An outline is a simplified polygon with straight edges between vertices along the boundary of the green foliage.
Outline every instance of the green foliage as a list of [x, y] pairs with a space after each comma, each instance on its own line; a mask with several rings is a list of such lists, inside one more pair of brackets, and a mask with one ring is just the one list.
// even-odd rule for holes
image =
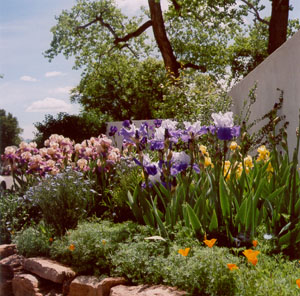
[[210, 76], [203, 74], [199, 74], [194, 71], [186, 71], [181, 71], [181, 76], [177, 79], [175, 83], [168, 80], [165, 85], [161, 85], [164, 91], [164, 96], [159, 109], [156, 113], [156, 118], [173, 118], [180, 122], [187, 121], [194, 122], [200, 120], [202, 125], [209, 125], [211, 122], [211, 114], [220, 111], [225, 112], [230, 110], [231, 104], [231, 100], [227, 95], [223, 88], [214, 81]]
[[113, 186], [111, 198], [109, 200], [108, 210], [105, 214], [105, 216], [113, 217], [114, 221], [122, 222], [134, 218], [130, 209], [128, 205], [128, 200], [127, 196], [128, 192], [134, 189], [136, 185], [140, 183], [141, 179], [140, 173], [140, 169], [136, 167], [129, 167], [128, 164], [121, 161], [117, 166], [114, 178], [115, 178], [114, 186]]
[[32, 204], [32, 202], [25, 197], [17, 194], [7, 192], [4, 196], [1, 197], [0, 208], [0, 244], [11, 243], [11, 237], [16, 233], [26, 228], [35, 223], [39, 222], [41, 218], [38, 208]]
[[167, 81], [167, 77], [163, 65], [160, 61], [153, 58], [148, 58], [142, 61], [124, 56], [115, 54], [108, 59], [103, 59], [86, 72], [82, 78], [80, 83], [74, 91], [71, 99], [81, 104], [86, 111], [95, 110], [104, 114], [109, 115], [112, 120], [138, 119], [149, 119], [154, 118], [161, 107], [160, 104], [163, 98], [163, 89], [159, 86]]
[[108, 119], [105, 116], [95, 112], [83, 113], [80, 115], [70, 115], [66, 113], [61, 112], [55, 117], [49, 114], [45, 116], [45, 120], [41, 123], [40, 122], [33, 124], [38, 131], [35, 136], [34, 140], [38, 145], [38, 147], [44, 147], [44, 141], [49, 138], [52, 134], [57, 134], [62, 135], [69, 138], [77, 143], [80, 143], [84, 140], [92, 136], [96, 137], [105, 132], [106, 130], [106, 126], [105, 121]]
[[[68, 232], [63, 238], [55, 240], [54, 241], [51, 247], [51, 257], [58, 260], [63, 263], [73, 266], [78, 272], [94, 274], [98, 275], [109, 274], [110, 268], [110, 254], [117, 252], [118, 244], [125, 241], [131, 241], [134, 236], [140, 237], [141, 233], [150, 233], [150, 231], [145, 228], [129, 222], [121, 224], [114, 224], [107, 221], [100, 222], [83, 222], [78, 225], [77, 229], [68, 231]], [[74, 246], [73, 252], [69, 249], [70, 245]]]
[[3, 154], [5, 147], [14, 145], [18, 145], [21, 141], [20, 135], [23, 130], [19, 127], [18, 121], [16, 117], [14, 117], [11, 113], [7, 113], [7, 115], [5, 109], [0, 109], [0, 154]]
[[48, 256], [50, 251], [50, 247], [51, 243], [49, 239], [51, 238], [50, 231], [51, 230], [47, 229], [43, 223], [38, 224], [40, 225], [32, 226], [19, 233], [14, 237], [13, 241], [17, 246], [18, 253], [26, 257], [44, 256]]
[[61, 236], [69, 229], [75, 228], [79, 220], [86, 218], [91, 212], [94, 206], [94, 196], [95, 192], [92, 188], [92, 184], [88, 181], [84, 179], [82, 174], [71, 169], [67, 168], [65, 172], [60, 173], [55, 176], [49, 176], [44, 179], [37, 185], [31, 188], [27, 191], [25, 196], [29, 199], [41, 209], [43, 219], [45, 223], [54, 229], [54, 235]]

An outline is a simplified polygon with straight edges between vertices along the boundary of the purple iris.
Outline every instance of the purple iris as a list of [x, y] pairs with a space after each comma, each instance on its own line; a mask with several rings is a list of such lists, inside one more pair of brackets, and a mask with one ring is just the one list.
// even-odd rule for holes
[[228, 127], [219, 127], [217, 130], [217, 137], [221, 140], [231, 140], [233, 137], [232, 132], [232, 128]]
[[110, 127], [109, 136], [114, 136], [118, 130], [116, 126], [112, 126]]
[[132, 123], [132, 121], [130, 120], [124, 120], [122, 124], [124, 126], [122, 127], [129, 128]]
[[164, 141], [162, 141], [152, 140], [150, 146], [150, 148], [152, 151], [157, 150], [163, 150], [164, 148]]
[[163, 121], [159, 119], [155, 119], [154, 122], [155, 127], [158, 128], [161, 126], [162, 122]]
[[150, 165], [146, 165], [145, 168], [146, 171], [148, 175], [153, 175], [153, 176], [157, 174], [157, 167], [153, 164], [148, 164]]

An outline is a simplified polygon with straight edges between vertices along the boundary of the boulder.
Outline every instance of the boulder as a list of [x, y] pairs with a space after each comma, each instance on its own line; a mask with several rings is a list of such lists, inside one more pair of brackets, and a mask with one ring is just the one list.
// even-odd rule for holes
[[121, 277], [110, 277], [102, 280], [99, 284], [97, 288], [97, 296], [109, 296], [111, 288], [118, 285], [125, 285], [127, 282], [125, 278]]
[[97, 287], [99, 283], [99, 281], [96, 277], [92, 276], [78, 276], [70, 284], [68, 296], [97, 296]]
[[44, 296], [39, 292], [39, 288], [40, 284], [38, 278], [33, 275], [29, 274], [18, 274], [13, 278], [12, 283], [12, 287], [14, 296]]
[[4, 245], [0, 245], [0, 259], [2, 259], [6, 257], [10, 256], [16, 253], [16, 245], [14, 244], [2, 244]]
[[161, 285], [151, 286], [147, 285], [131, 286], [117, 285], [119, 286], [112, 287], [109, 296], [180, 296], [187, 295], [187, 293], [183, 291], [180, 291], [175, 288]]
[[54, 261], [49, 259], [40, 257], [35, 257], [37, 258], [29, 258], [24, 260], [24, 266], [23, 264], [24, 269], [28, 271], [41, 277], [41, 278], [49, 280], [55, 283], [59, 283], [61, 284], [65, 281], [73, 278], [77, 275], [76, 274], [72, 269]]

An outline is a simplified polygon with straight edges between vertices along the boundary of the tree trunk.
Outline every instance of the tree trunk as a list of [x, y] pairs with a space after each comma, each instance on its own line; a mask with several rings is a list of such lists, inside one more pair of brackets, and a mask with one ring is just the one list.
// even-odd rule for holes
[[268, 53], [270, 54], [273, 52], [286, 41], [287, 37], [287, 31], [289, 11], [289, 0], [273, 0], [272, 3], [272, 10], [269, 28], [269, 32]]
[[150, 11], [151, 17], [154, 36], [158, 45], [158, 46], [163, 58], [165, 66], [170, 73], [175, 77], [179, 77], [179, 72], [180, 64], [178, 63], [166, 33], [160, 2], [153, 0], [148, 0]]

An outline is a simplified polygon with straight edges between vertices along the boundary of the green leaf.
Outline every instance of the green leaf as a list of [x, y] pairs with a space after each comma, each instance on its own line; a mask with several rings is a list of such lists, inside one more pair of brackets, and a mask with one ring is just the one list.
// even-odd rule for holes
[[215, 211], [214, 209], [213, 213], [209, 226], [209, 231], [212, 232], [213, 232], [213, 231], [218, 229], [218, 221], [217, 216]]
[[190, 224], [191, 224], [193, 229], [196, 234], [200, 233], [204, 233], [202, 226], [200, 222], [200, 221], [196, 215], [194, 211], [189, 204], [186, 204], [186, 208], [188, 213]]

